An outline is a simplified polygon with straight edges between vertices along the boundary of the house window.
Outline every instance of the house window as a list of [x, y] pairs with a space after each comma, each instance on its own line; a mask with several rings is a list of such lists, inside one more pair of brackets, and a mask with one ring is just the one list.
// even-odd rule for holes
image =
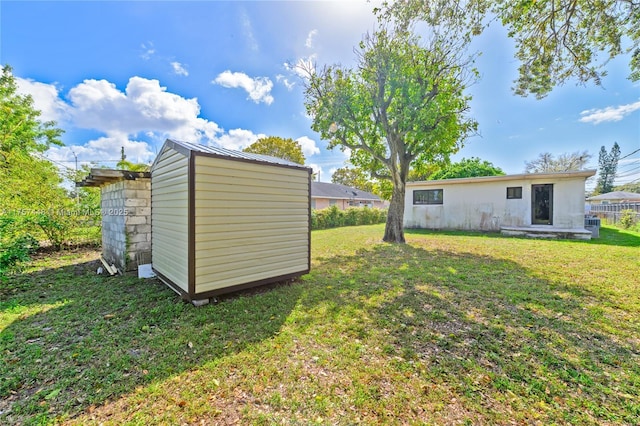
[[311, 209], [316, 209], [316, 201], [317, 200], [313, 199], [311, 201]]
[[413, 191], [413, 205], [436, 204], [443, 204], [443, 189], [434, 189], [430, 190], [417, 190]]
[[522, 199], [522, 187], [507, 187], [507, 199]]
[[332, 206], [337, 204], [337, 200], [335, 199], [330, 199], [329, 201], [329, 205]]

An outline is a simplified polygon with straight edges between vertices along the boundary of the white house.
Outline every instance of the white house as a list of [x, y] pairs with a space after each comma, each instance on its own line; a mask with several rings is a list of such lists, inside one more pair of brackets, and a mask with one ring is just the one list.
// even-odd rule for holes
[[554, 173], [537, 173], [413, 182], [408, 182], [406, 188], [404, 223], [405, 228], [447, 229], [468, 230], [499, 231], [511, 235], [519, 235], [589, 239], [592, 233], [584, 229], [585, 199], [585, 180], [596, 174], [595, 170]]

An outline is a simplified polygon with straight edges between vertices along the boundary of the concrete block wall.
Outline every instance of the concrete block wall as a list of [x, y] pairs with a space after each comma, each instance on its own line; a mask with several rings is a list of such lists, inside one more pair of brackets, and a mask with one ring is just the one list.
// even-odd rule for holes
[[103, 256], [108, 263], [114, 264], [122, 271], [129, 271], [137, 269], [138, 254], [151, 251], [151, 183], [149, 178], [139, 178], [135, 180], [124, 180], [102, 186], [102, 238]]

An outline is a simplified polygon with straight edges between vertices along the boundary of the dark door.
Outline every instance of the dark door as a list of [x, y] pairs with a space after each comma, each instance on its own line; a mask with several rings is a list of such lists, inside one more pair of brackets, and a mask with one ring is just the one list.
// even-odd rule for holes
[[546, 224], [551, 225], [553, 216], [553, 184], [540, 184], [538, 185], [532, 185], [532, 224]]

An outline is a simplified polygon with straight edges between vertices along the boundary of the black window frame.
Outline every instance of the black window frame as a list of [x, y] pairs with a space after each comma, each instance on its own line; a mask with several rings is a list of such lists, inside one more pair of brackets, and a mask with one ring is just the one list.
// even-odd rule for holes
[[[423, 190], [413, 190], [413, 205], [442, 205], [444, 198], [444, 189], [427, 189]], [[424, 197], [417, 197], [417, 193], [429, 194]], [[439, 198], [433, 196], [430, 194], [439, 194]]]
[[[522, 191], [523, 187], [521, 186], [514, 186], [512, 187], [507, 187], [506, 190], [506, 198], [509, 199], [522, 199]], [[510, 192], [515, 192], [511, 194], [510, 193]]]

